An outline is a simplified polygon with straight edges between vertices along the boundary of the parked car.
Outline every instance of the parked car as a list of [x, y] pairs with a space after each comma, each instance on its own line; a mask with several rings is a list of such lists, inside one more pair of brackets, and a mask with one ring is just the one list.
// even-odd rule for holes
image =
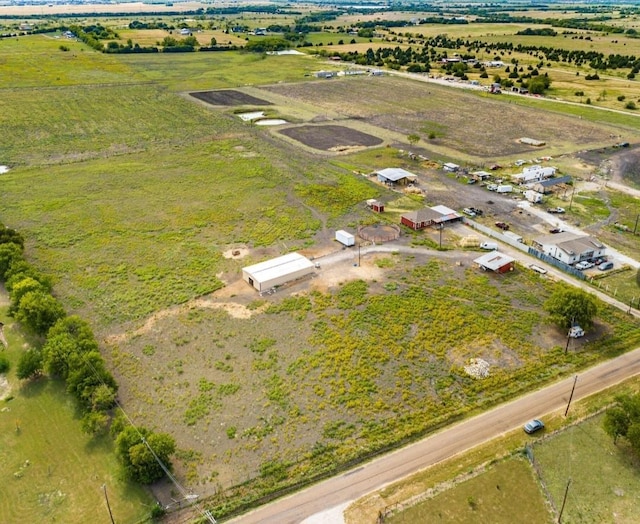
[[472, 210], [476, 215], [477, 216], [481, 216], [483, 215], [483, 211], [482, 210], [477, 208], [472, 207], [468, 209]]
[[476, 183], [477, 181], [478, 180], [472, 178], [467, 180], [467, 184], [471, 185]]
[[497, 184], [488, 184], [487, 187], [488, 190], [491, 191], [496, 191], [498, 186]]
[[585, 261], [581, 261], [581, 262], [576, 263], [574, 267], [579, 270], [584, 270], [588, 269], [594, 265], [589, 262]]
[[503, 222], [497, 222], [496, 221], [495, 226], [505, 231], [509, 230], [509, 225]]
[[614, 265], [613, 262], [607, 261], [608, 262], [603, 262], [598, 265], [598, 269], [601, 271], [604, 271], [612, 269]]
[[560, 228], [554, 228], [549, 230], [549, 232], [552, 234], [557, 234], [562, 232], [564, 231]]
[[475, 217], [476, 215], [476, 214], [472, 208], [464, 208], [463, 211], [466, 214], [471, 217]]
[[583, 336], [584, 336], [584, 330], [578, 325], [571, 327], [568, 333], [568, 337], [573, 338], [579, 338]]
[[553, 208], [548, 208], [547, 211], [548, 213], [557, 214], [561, 214], [565, 213], [565, 209], [561, 207], [555, 207]]
[[524, 430], [527, 434], [531, 434], [536, 432], [537, 431], [544, 429], [544, 423], [539, 419], [535, 419], [528, 421], [524, 426]]

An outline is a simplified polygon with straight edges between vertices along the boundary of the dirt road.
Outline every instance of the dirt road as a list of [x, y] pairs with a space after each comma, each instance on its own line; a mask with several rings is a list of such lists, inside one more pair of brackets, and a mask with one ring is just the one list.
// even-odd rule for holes
[[[543, 389], [527, 395], [451, 427], [421, 441], [335, 477], [315, 485], [303, 491], [265, 506], [232, 521], [245, 524], [253, 523], [272, 524], [300, 523], [309, 516], [358, 498], [387, 484], [467, 450], [520, 426], [528, 419], [556, 411], [565, 412], [575, 378], [570, 377]], [[634, 351], [585, 371], [578, 376], [573, 401], [600, 391], [640, 372], [640, 347]]]

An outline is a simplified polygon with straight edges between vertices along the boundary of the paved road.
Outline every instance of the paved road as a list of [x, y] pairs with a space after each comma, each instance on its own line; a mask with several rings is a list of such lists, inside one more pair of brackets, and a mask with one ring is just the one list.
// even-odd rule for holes
[[[458, 454], [520, 426], [528, 419], [555, 411], [565, 412], [575, 378], [570, 377], [538, 391], [534, 392], [439, 432], [421, 441], [356, 468], [339, 476], [329, 479], [288, 497], [262, 507], [231, 522], [247, 524], [297, 524], [312, 515], [327, 509], [358, 498], [387, 484]], [[640, 348], [583, 372], [578, 376], [573, 401], [600, 391], [640, 372]]]

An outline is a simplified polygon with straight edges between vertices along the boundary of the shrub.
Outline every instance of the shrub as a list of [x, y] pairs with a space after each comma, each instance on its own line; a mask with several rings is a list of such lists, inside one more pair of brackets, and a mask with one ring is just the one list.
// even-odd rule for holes
[[9, 370], [10, 366], [10, 363], [8, 359], [5, 355], [0, 355], [0, 373], [5, 373]]
[[636, 105], [635, 102], [631, 101], [629, 101], [625, 106], [625, 108], [630, 110], [634, 110], [636, 109]]
[[621, 102], [625, 100], [626, 97], [623, 95], [619, 95], [617, 98], [617, 100]]

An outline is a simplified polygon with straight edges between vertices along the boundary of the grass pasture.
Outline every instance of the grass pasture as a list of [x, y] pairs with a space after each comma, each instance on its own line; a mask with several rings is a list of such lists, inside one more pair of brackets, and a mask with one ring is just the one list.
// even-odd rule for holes
[[[0, 89], [85, 85], [108, 84], [128, 84], [136, 81], [133, 70], [114, 56], [99, 53], [78, 42], [49, 33], [25, 37], [0, 39], [0, 63], [3, 73], [0, 77]], [[65, 52], [60, 50], [60, 46], [66, 46], [70, 50]], [[1, 99], [5, 100], [6, 96], [4, 90]]]
[[553, 519], [546, 504], [537, 481], [527, 460], [523, 458], [514, 458], [490, 466], [487, 471], [467, 480], [457, 480], [455, 487], [438, 494], [419, 504], [393, 515], [384, 521], [390, 524], [443, 523], [480, 523], [510, 524], [514, 522], [527, 522], [552, 523]]
[[3, 351], [8, 356], [13, 367], [7, 376], [11, 390], [0, 402], [0, 480], [2, 487], [0, 502], [0, 521], [7, 523], [21, 522], [72, 523], [86, 522], [90, 514], [93, 522], [110, 522], [102, 486], [106, 487], [115, 522], [132, 524], [145, 521], [151, 510], [152, 499], [142, 487], [123, 481], [111, 438], [92, 439], [81, 432], [80, 421], [72, 399], [65, 392], [64, 384], [44, 378], [28, 384], [21, 384], [15, 376], [15, 368], [26, 341], [14, 330], [6, 313], [6, 307], [1, 307], [0, 318], [4, 323], [10, 349]]
[[569, 478], [571, 482], [563, 516], [563, 522], [636, 522], [640, 520], [640, 479], [638, 475], [639, 460], [623, 441], [614, 446], [612, 439], [602, 429], [602, 416], [596, 416], [538, 443], [533, 446], [533, 455], [541, 470], [541, 476], [550, 494], [555, 508], [560, 508]]

